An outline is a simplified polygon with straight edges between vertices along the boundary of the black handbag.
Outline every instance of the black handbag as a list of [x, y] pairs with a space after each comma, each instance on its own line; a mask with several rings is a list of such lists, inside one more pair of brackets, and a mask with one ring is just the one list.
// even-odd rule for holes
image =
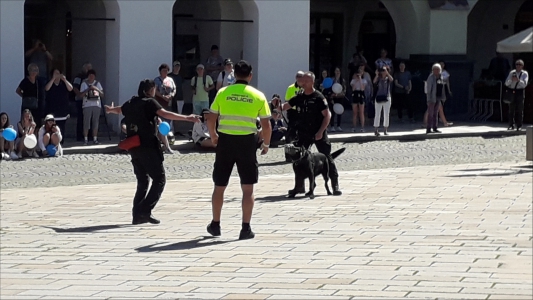
[[[379, 103], [383, 103], [389, 101], [388, 94], [389, 96], [390, 90], [390, 84], [387, 78], [386, 83], [387, 81], [387, 93], [386, 95], [376, 95], [375, 100], [375, 102]], [[379, 89], [376, 89], [376, 94], [377, 94], [377, 90]], [[379, 86], [379, 83], [376, 85]]]
[[23, 97], [22, 102], [22, 108], [25, 109], [37, 109], [38, 107], [38, 98], [36, 97]]

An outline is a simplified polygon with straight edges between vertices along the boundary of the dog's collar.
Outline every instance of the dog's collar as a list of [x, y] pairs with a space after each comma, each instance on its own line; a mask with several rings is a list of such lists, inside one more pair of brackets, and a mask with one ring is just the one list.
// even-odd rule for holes
[[303, 159], [308, 156], [308, 151], [305, 151], [305, 154], [298, 159], [297, 160], [293, 160], [292, 162], [294, 165], [298, 165], [302, 160]]

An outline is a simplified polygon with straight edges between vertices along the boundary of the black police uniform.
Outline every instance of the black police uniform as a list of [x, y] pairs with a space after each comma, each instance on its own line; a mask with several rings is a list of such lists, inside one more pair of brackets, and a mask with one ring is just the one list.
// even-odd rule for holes
[[[315, 136], [322, 125], [324, 117], [322, 113], [323, 110], [328, 109], [328, 104], [323, 94], [316, 90], [307, 96], [304, 92], [298, 94], [288, 102], [291, 107], [296, 107], [299, 121], [297, 125], [297, 140], [293, 143], [297, 146], [302, 146], [308, 149], [314, 144], [319, 152], [327, 156], [329, 163], [329, 174], [333, 187], [334, 191], [339, 192], [338, 177], [338, 172], [334, 161], [331, 155], [331, 143], [328, 137], [327, 131], [324, 131], [322, 139], [316, 141]], [[303, 179], [301, 182], [297, 182], [296, 186], [299, 191], [305, 191], [305, 187]]]
[[[159, 200], [164, 189], [166, 182], [165, 170], [163, 164], [164, 158], [161, 149], [161, 143], [157, 136], [157, 113], [162, 107], [154, 98], [146, 98], [134, 97], [122, 105], [122, 112], [127, 131], [126, 136], [131, 137], [138, 134], [140, 141], [140, 146], [129, 150], [132, 160], [131, 160], [137, 180], [137, 189], [134, 197], [133, 206], [133, 218], [149, 216]], [[150, 177], [152, 180], [152, 186], [148, 192], [149, 181]]]

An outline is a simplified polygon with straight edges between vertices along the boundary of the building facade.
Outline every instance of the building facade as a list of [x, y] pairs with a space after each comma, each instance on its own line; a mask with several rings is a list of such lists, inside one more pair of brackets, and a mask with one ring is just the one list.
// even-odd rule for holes
[[[497, 42], [515, 33], [523, 23], [532, 22], [531, 14], [519, 15], [532, 0], [333, 0], [148, 0], [140, 1], [118, 0], [0, 0], [0, 108], [18, 120], [21, 101], [14, 91], [26, 73], [24, 52], [31, 47], [31, 39], [41, 39], [54, 56], [53, 65], [63, 70], [69, 79], [79, 72], [84, 61], [91, 62], [106, 92], [105, 103], [121, 104], [135, 94], [140, 79], [157, 77], [160, 63], [170, 64], [175, 59], [182, 61], [182, 74], [187, 78], [192, 77], [195, 65], [207, 59], [211, 45], [218, 44], [222, 57], [230, 57], [234, 61], [244, 58], [254, 65], [254, 84], [268, 95], [276, 93], [281, 94], [292, 81], [297, 70], [315, 70], [340, 66], [346, 75], [346, 67], [357, 45], [364, 48], [369, 61], [376, 58], [379, 48], [387, 48], [391, 57], [413, 60], [413, 67], [422, 68], [440, 58], [447, 60], [455, 71], [465, 75], [451, 77], [456, 80], [457, 94], [468, 98], [471, 79], [477, 77], [494, 56]], [[119, 125], [116, 117], [110, 123]], [[455, 108], [464, 110], [464, 104]]]

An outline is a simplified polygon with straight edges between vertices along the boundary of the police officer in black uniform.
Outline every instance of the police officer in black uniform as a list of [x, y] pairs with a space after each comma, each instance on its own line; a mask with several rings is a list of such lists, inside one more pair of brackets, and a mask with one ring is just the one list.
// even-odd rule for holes
[[[301, 85], [303, 91], [291, 99], [281, 107], [284, 110], [288, 110], [295, 106], [299, 114], [299, 121], [297, 127], [297, 140], [293, 143], [297, 146], [302, 146], [307, 149], [314, 144], [319, 152], [327, 156], [329, 161], [329, 175], [332, 182], [333, 190], [333, 194], [338, 196], [342, 194], [339, 187], [337, 169], [334, 161], [331, 155], [331, 143], [328, 137], [326, 129], [329, 124], [331, 117], [327, 102], [323, 94], [318, 91], [314, 88], [315, 75], [311, 72], [306, 72], [302, 78]], [[305, 193], [305, 182], [303, 180], [295, 183], [295, 188], [289, 191], [289, 195], [293, 196], [299, 193]]]

